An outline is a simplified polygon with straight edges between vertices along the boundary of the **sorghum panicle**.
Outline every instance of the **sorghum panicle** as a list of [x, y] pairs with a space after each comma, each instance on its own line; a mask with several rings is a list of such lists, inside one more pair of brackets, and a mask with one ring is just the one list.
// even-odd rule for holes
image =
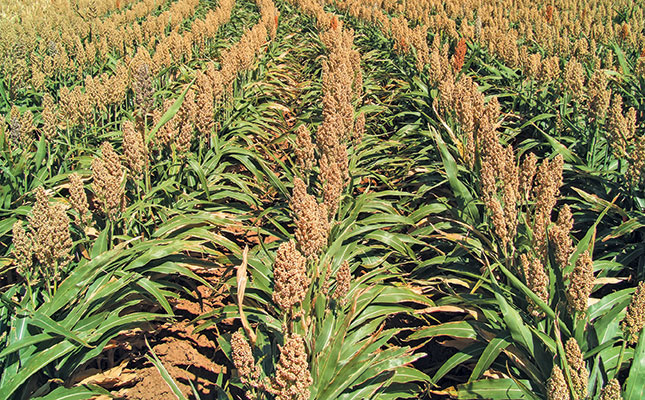
[[578, 318], [582, 318], [588, 307], [588, 301], [593, 288], [594, 277], [593, 272], [593, 263], [589, 252], [585, 251], [578, 258], [572, 272], [569, 277], [570, 282], [567, 289], [566, 296], [568, 303], [569, 312], [578, 311]]
[[33, 115], [32, 111], [26, 110], [22, 115], [20, 120], [21, 130], [21, 138], [20, 142], [23, 149], [28, 149], [31, 145], [35, 139], [34, 134], [36, 129], [34, 124]]
[[280, 346], [280, 358], [276, 370], [275, 377], [272, 381], [272, 386], [271, 391], [276, 396], [276, 400], [305, 400], [309, 399], [310, 393], [309, 388], [313, 382], [309, 368], [304, 340], [300, 335], [293, 334], [285, 336], [285, 344]]
[[43, 101], [42, 105], [43, 109], [41, 115], [43, 126], [41, 130], [44, 136], [48, 141], [52, 140], [55, 135], [57, 130], [58, 118], [59, 118], [55, 104], [52, 96], [47, 92], [43, 97]]
[[512, 244], [516, 235], [518, 222], [518, 202], [520, 198], [519, 191], [519, 169], [516, 163], [513, 149], [510, 145], [505, 148], [505, 155], [506, 159], [502, 175], [503, 191], [502, 196], [504, 204], [504, 211], [507, 233], [502, 242]]
[[586, 367], [581, 350], [577, 342], [574, 338], [570, 338], [565, 345], [565, 353], [570, 372], [573, 389], [576, 394], [576, 398], [580, 399], [584, 399], [587, 397], [589, 372]]
[[578, 62], [576, 58], [571, 58], [565, 67], [564, 74], [564, 80], [565, 86], [573, 96], [573, 98], [579, 101], [582, 99], [583, 92], [585, 85], [585, 80], [584, 71], [582, 65]]
[[323, 154], [319, 160], [320, 170], [320, 176], [323, 182], [323, 193], [324, 203], [326, 206], [330, 217], [334, 215], [338, 209], [344, 186], [342, 171], [338, 163], [334, 159], [333, 157], [329, 157], [328, 154]]
[[615, 157], [620, 158], [628, 158], [629, 143], [635, 132], [635, 113], [633, 112], [625, 116], [623, 113], [623, 100], [621, 95], [617, 94], [612, 99], [607, 122], [608, 140]]
[[341, 265], [337, 273], [336, 278], [336, 288], [333, 297], [339, 301], [343, 306], [347, 301], [346, 297], [349, 291], [351, 283], [351, 272], [348, 261], [344, 261]]
[[256, 382], [260, 375], [259, 367], [255, 365], [255, 362], [251, 348], [243, 333], [237, 331], [232, 336], [231, 340], [232, 356], [233, 362], [238, 371], [241, 380], [245, 383], [249, 383]]
[[588, 109], [589, 107], [591, 117], [596, 121], [601, 121], [605, 119], [610, 104], [611, 96], [611, 89], [607, 89], [608, 81], [607, 76], [605, 72], [598, 69], [592, 75], [588, 83]]
[[573, 243], [570, 234], [570, 232], [573, 227], [573, 216], [572, 216], [569, 205], [564, 205], [559, 214], [557, 222], [550, 232], [551, 240], [555, 248], [555, 257], [556, 263], [562, 272], [568, 265], [569, 259], [574, 250]]
[[147, 163], [147, 152], [144, 143], [143, 135], [137, 130], [131, 121], [124, 121], [122, 126], [123, 136], [123, 149], [125, 154], [125, 158], [129, 168], [133, 176], [140, 178]]
[[556, 203], [562, 181], [563, 159], [561, 155], [557, 155], [552, 161], [544, 160], [538, 169], [536, 177], [536, 183], [534, 188], [536, 201], [535, 208], [535, 215], [533, 225], [533, 245], [541, 259], [545, 262], [547, 254], [546, 229], [550, 223], [552, 210]]
[[76, 217], [76, 224], [85, 224], [89, 222], [89, 208], [87, 198], [84, 187], [84, 185], [80, 177], [77, 173], [72, 173], [69, 177], [70, 184], [69, 191], [70, 196], [69, 201], [73, 208], [78, 214]]
[[524, 200], [530, 200], [533, 185], [533, 181], [537, 170], [537, 158], [534, 153], [529, 153], [524, 159], [521, 165], [520, 171], [521, 171], [520, 177], [519, 188], [520, 193], [524, 195]]
[[547, 400], [570, 400], [570, 395], [569, 390], [567, 385], [562, 371], [558, 365], [554, 365], [550, 376], [547, 382]]
[[32, 210], [32, 214], [29, 218], [29, 233], [34, 254], [37, 260], [44, 266], [51, 269], [50, 271], [55, 279], [58, 277], [58, 268], [64, 267], [71, 259], [72, 242], [69, 231], [69, 219], [66, 212], [66, 207], [61, 203], [50, 203], [48, 196], [43, 188], [39, 187], [36, 192], [36, 202]]
[[[526, 283], [529, 289], [533, 291], [541, 300], [548, 304], [549, 296], [548, 288], [549, 286], [549, 278], [543, 265], [538, 258], [524, 254], [521, 254], [520, 258]], [[543, 311], [529, 299], [529, 312], [535, 317], [540, 317], [544, 315]]]
[[195, 122], [195, 126], [198, 132], [208, 138], [215, 124], [214, 115], [214, 85], [208, 75], [200, 72], [199, 71], [196, 78], [197, 86], [197, 92], [195, 98], [196, 107]]
[[462, 37], [456, 46], [454, 56], [453, 54], [452, 63], [453, 67], [456, 72], [461, 71], [464, 62], [467, 49], [466, 40]]
[[152, 109], [153, 103], [153, 97], [154, 91], [152, 85], [152, 78], [149, 65], [148, 63], [141, 63], [137, 68], [134, 75], [133, 89], [135, 94], [135, 108], [142, 111], [142, 114], [146, 114]]
[[277, 251], [273, 271], [274, 288], [272, 297], [274, 302], [279, 305], [283, 312], [289, 313], [293, 307], [302, 302], [307, 292], [309, 285], [309, 281], [306, 268], [307, 260], [296, 248], [295, 241], [291, 240], [281, 244]]
[[33, 250], [31, 241], [24, 228], [21, 221], [16, 221], [13, 226], [12, 230], [13, 236], [13, 242], [14, 248], [12, 252], [17, 268], [17, 272], [24, 277], [28, 272], [33, 263]]
[[109, 142], [104, 142], [101, 147], [102, 157], [96, 156], [92, 162], [92, 174], [93, 180], [92, 187], [97, 199], [101, 206], [105, 215], [112, 220], [116, 220], [119, 212], [125, 211], [125, 190], [123, 183], [125, 175], [117, 154]]
[[614, 378], [609, 381], [603, 388], [600, 395], [599, 400], [623, 400], [621, 392], [621, 388], [620, 384], [618, 380]]
[[502, 246], [506, 247], [509, 232], [507, 228], [505, 215], [501, 204], [497, 197], [491, 197], [489, 201], [486, 202], [486, 206], [490, 211], [492, 215], [492, 219], [493, 225], [495, 229], [495, 233], [502, 243]]
[[304, 124], [301, 124], [296, 130], [295, 152], [297, 164], [303, 170], [307, 171], [312, 169], [315, 161], [314, 148], [312, 141], [310, 132]]
[[625, 316], [621, 324], [622, 329], [627, 337], [630, 344], [634, 344], [638, 342], [640, 332], [645, 324], [645, 282], [640, 282], [636, 288], [636, 290], [633, 295]]
[[181, 157], [185, 157], [190, 149], [190, 147], [193, 135], [193, 126], [190, 122], [185, 120], [182, 124], [180, 129], [179, 134], [175, 139], [175, 143], [177, 150], [181, 156]]
[[645, 177], [645, 135], [633, 138], [635, 142], [633, 151], [631, 153], [629, 164], [628, 174], [627, 175], [630, 182], [636, 187], [644, 181]]
[[291, 207], [294, 213], [296, 226], [295, 236], [299, 246], [305, 256], [309, 258], [317, 256], [323, 248], [327, 245], [329, 226], [326, 206], [317, 202], [314, 196], [307, 193], [307, 186], [300, 178], [294, 178], [294, 187], [291, 202]]

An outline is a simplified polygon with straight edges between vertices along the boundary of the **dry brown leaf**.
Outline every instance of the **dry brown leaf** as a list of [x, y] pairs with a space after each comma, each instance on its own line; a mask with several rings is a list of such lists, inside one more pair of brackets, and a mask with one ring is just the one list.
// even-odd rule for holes
[[105, 371], [101, 371], [97, 369], [89, 369], [82, 372], [73, 379], [72, 381], [74, 385], [85, 385], [94, 384], [108, 389], [134, 383], [137, 379], [137, 373], [124, 373], [123, 371], [129, 360], [127, 359], [117, 366]]
[[596, 278], [594, 281], [594, 285], [612, 284], [616, 284], [624, 282], [628, 280], [628, 278], [624, 277], [599, 277], [601, 278]]
[[241, 265], [237, 269], [237, 284], [238, 288], [237, 295], [238, 308], [242, 324], [245, 331], [250, 340], [251, 345], [255, 345], [257, 337], [251, 328], [245, 315], [243, 311], [243, 302], [246, 286], [248, 280], [247, 275], [247, 270], [248, 244], [243, 251], [242, 257], [242, 261]]
[[437, 306], [435, 307], [430, 307], [423, 309], [415, 310], [415, 314], [429, 314], [437, 312], [456, 313], [463, 313], [471, 315], [475, 320], [481, 320], [485, 317], [479, 313], [475, 310], [465, 308], [456, 306]]
[[506, 374], [502, 372], [490, 369], [485, 371], [484, 370], [483, 376], [487, 378], [500, 379], [508, 379], [511, 377]]

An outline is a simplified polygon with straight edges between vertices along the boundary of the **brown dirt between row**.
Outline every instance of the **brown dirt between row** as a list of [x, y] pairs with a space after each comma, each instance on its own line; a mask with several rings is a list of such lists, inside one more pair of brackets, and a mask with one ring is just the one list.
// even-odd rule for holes
[[[175, 381], [185, 397], [189, 399], [197, 398], [193, 395], [189, 381], [194, 385], [202, 399], [211, 398], [217, 386], [218, 375], [230, 373], [230, 366], [225, 356], [219, 348], [216, 341], [220, 329], [233, 328], [232, 323], [214, 325], [197, 333], [193, 332], [202, 322], [190, 323], [191, 320], [229, 302], [228, 286], [221, 284], [233, 274], [232, 269], [204, 269], [193, 271], [213, 285], [215, 291], [201, 284], [193, 291], [194, 299], [181, 298], [171, 302], [176, 319], [173, 323], [150, 324], [143, 329], [136, 329], [124, 332], [110, 342], [100, 358], [90, 364], [73, 379], [73, 383], [95, 384], [109, 390], [116, 399], [127, 400], [152, 400], [177, 399], [155, 366], [145, 356], [150, 353], [145, 343], [146, 339], [163, 365]], [[98, 396], [93, 400], [107, 400], [109, 396]]]

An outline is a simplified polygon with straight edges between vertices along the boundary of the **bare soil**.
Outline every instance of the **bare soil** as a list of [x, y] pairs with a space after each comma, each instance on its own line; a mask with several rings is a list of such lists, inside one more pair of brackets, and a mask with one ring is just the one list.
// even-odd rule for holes
[[[222, 328], [226, 330], [235, 328], [225, 324], [213, 325], [196, 333], [195, 331], [204, 321], [192, 322], [195, 318], [230, 302], [228, 286], [221, 284], [231, 277], [232, 269], [203, 269], [193, 271], [211, 284], [213, 289], [201, 284], [192, 292], [193, 298], [183, 297], [171, 302], [177, 320], [169, 323], [150, 324], [144, 328], [124, 332], [110, 342], [100, 357], [88, 365], [71, 379], [71, 384], [94, 384], [109, 390], [117, 399], [128, 400], [152, 400], [177, 399], [157, 369], [147, 357], [150, 353], [146, 341], [174, 380], [184, 396], [189, 399], [196, 399], [191, 384], [195, 387], [201, 399], [211, 398], [217, 387], [218, 376], [222, 374], [226, 375], [230, 374], [231, 366], [217, 344], [217, 338]], [[94, 400], [107, 400], [108, 396], [98, 396]]]

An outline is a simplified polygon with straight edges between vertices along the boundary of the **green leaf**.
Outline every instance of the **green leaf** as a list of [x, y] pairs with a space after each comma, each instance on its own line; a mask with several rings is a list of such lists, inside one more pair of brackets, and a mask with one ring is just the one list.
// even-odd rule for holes
[[626, 59], [624, 52], [622, 50], [615, 41], [612, 45], [613, 49], [616, 54], [620, 67], [621, 65], [622, 73], [625, 75], [630, 75], [631, 71], [627, 62]]
[[94, 348], [89, 343], [67, 328], [63, 326], [59, 323], [53, 320], [47, 316], [37, 311], [31, 316], [31, 319], [29, 321], [30, 324], [38, 327], [44, 330], [44, 333], [54, 334], [62, 336], [73, 342], [76, 342], [84, 346], [90, 348]]
[[565, 146], [557, 140], [548, 134], [536, 125], [532, 125], [542, 133], [549, 143], [557, 153], [562, 155], [564, 160], [569, 163], [577, 165], [578, 164], [585, 164], [578, 156], [573, 153]]
[[500, 307], [503, 318], [510, 332], [513, 339], [524, 346], [528, 350], [531, 355], [535, 356], [535, 346], [532, 334], [529, 328], [524, 323], [519, 313], [511, 306], [508, 303], [500, 291], [498, 287], [494, 287], [495, 291], [495, 296]]
[[148, 145], [158, 130], [175, 116], [179, 110], [184, 100], [186, 94], [194, 82], [196, 78], [194, 78], [185, 88], [179, 97], [175, 101], [172, 105], [163, 115], [157, 124], [148, 134], [146, 138], [146, 145]]
[[405, 383], [417, 381], [422, 382], [430, 382], [431, 378], [427, 375], [416, 368], [410, 367], [401, 367], [395, 370], [395, 376], [393, 380], [394, 382]]
[[[458, 386], [458, 399], [474, 399], [489, 400], [528, 399], [523, 390], [511, 379], [485, 379], [471, 382]], [[520, 381], [525, 385], [530, 387], [529, 381]]]
[[508, 340], [510, 336], [506, 336], [502, 337], [493, 337], [480, 356], [470, 376], [469, 381], [470, 382], [480, 379], [482, 374], [484, 373], [497, 358], [502, 351], [511, 344]]
[[[633, 288], [627, 288], [606, 295], [597, 302], [589, 306], [588, 311], [589, 321], [593, 321], [602, 316], [622, 303], [629, 302], [635, 289]], [[625, 307], [617, 307], [621, 309]]]
[[208, 185], [208, 181], [204, 173], [204, 171], [200, 164], [194, 159], [192, 158], [187, 161], [191, 167], [196, 174], [206, 195], [206, 200], [211, 201], [210, 195], [210, 191]]
[[445, 170], [451, 187], [459, 204], [459, 209], [469, 214], [469, 218], [466, 218], [467, 222], [473, 223], [479, 220], [479, 213], [474, 203], [473, 198], [467, 187], [459, 180], [457, 164], [447, 148], [446, 144], [438, 133], [434, 128], [430, 128], [433, 136], [439, 149], [443, 164]]
[[40, 140], [38, 141], [36, 154], [34, 159], [34, 163], [36, 167], [36, 168], [40, 168], [43, 160], [47, 152], [47, 146], [45, 140], [45, 136], [41, 134]]
[[408, 337], [411, 340], [436, 337], [437, 336], [447, 336], [459, 338], [466, 338], [475, 339], [478, 335], [476, 327], [475, 329], [477, 323], [469, 320], [465, 321], [450, 322], [432, 326], [419, 330]]
[[94, 242], [92, 248], [90, 257], [93, 259], [106, 252], [108, 248], [108, 240], [109, 228], [107, 227], [101, 231], [99, 235]]
[[584, 253], [584, 251], [589, 250], [589, 254], [593, 254], [593, 249], [594, 243], [592, 239], [594, 239], [596, 235], [596, 231], [597, 227], [601, 221], [611, 208], [613, 204], [608, 204], [604, 210], [599, 214], [596, 220], [592, 226], [588, 229], [584, 237], [578, 243], [574, 252], [571, 257], [571, 264], [575, 264], [575, 262], [580, 254]]
[[161, 306], [162, 306], [169, 316], [173, 316], [172, 306], [169, 303], [165, 296], [160, 289], [163, 285], [151, 281], [147, 278], [140, 276], [140, 279], [137, 279], [137, 285], [153, 296]]
[[485, 347], [482, 343], [476, 343], [472, 345], [467, 347], [462, 351], [460, 351], [452, 356], [447, 360], [443, 363], [439, 369], [432, 378], [432, 383], [436, 385], [438, 381], [454, 368], [460, 365], [473, 358], [478, 358], [482, 353]]
[[35, 373], [44, 368], [50, 363], [57, 359], [61, 358], [76, 348], [75, 345], [67, 341], [62, 341], [55, 345], [37, 353], [26, 361], [23, 364], [17, 374], [12, 377], [0, 387], [0, 398], [4, 399], [8, 399], [19, 387], [22, 384]]
[[16, 342], [13, 342], [0, 352], [0, 359], [4, 359], [6, 356], [24, 348], [55, 338], [56, 337], [46, 333], [41, 333], [37, 334], [28, 336], [23, 339]]
[[[496, 266], [504, 273], [504, 274], [514, 286], [521, 290], [523, 294], [532, 300], [540, 309], [544, 311], [546, 315], [555, 320], [556, 316], [555, 312], [538, 296], [521, 281], [516, 275], [511, 272], [505, 267], [500, 264]], [[571, 335], [569, 328], [561, 321], [560, 322], [559, 327], [568, 335]]]

